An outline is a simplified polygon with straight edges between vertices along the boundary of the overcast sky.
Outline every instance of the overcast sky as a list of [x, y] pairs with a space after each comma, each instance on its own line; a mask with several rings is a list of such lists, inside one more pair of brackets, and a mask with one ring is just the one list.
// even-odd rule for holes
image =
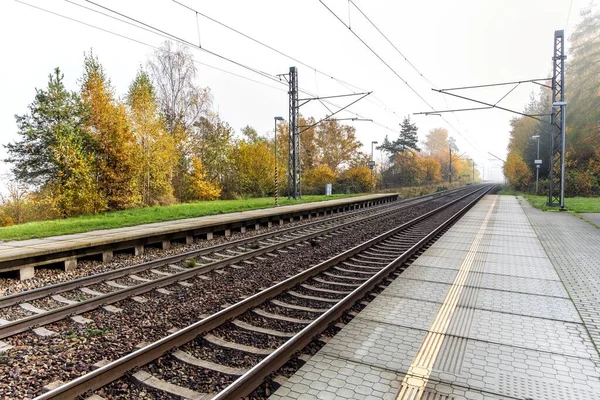
[[[95, 2], [196, 44], [200, 35], [201, 47], [271, 75], [286, 73], [293, 64], [298, 68], [300, 88], [320, 96], [346, 94], [358, 89], [345, 86], [313, 69], [373, 93], [371, 97], [351, 106], [350, 110], [375, 122], [346, 122], [354, 125], [366, 152], [370, 152], [370, 142], [396, 137], [402, 117], [409, 114], [418, 127], [421, 141], [431, 128], [445, 127], [456, 140], [461, 151], [474, 158], [479, 168], [485, 164], [485, 179], [500, 179], [499, 164], [489, 161], [488, 151], [502, 158], [506, 156], [511, 114], [497, 110], [443, 114], [451, 126], [438, 116], [411, 115], [432, 109], [402, 81], [405, 81], [436, 110], [472, 107], [478, 105], [432, 92], [432, 84], [442, 88], [549, 77], [550, 73], [554, 30], [565, 29], [567, 36], [580, 20], [580, 10], [589, 5], [589, 0], [472, 0], [354, 1], [414, 66], [416, 70], [345, 0], [324, 0], [325, 4], [393, 68], [394, 73], [372, 53], [317, 0], [256, 0], [180, 1], [273, 47], [312, 67], [307, 67], [260, 46], [168, 0], [144, 1], [93, 0]], [[0, 29], [3, 39], [3, 59], [0, 65], [0, 144], [17, 140], [14, 114], [24, 114], [35, 96], [35, 88], [46, 88], [48, 74], [57, 66], [64, 72], [67, 89], [78, 90], [84, 52], [92, 49], [106, 69], [118, 96], [123, 96], [140, 66], [165, 38], [115, 20], [78, 6], [102, 10], [85, 0], [22, 0], [27, 3], [133, 39], [137, 42], [69, 20], [11, 0], [0, 0]], [[251, 125], [262, 134], [272, 134], [274, 115], [288, 117], [288, 102], [286, 86], [199, 50], [190, 49], [196, 61], [243, 76], [243, 78], [198, 63], [198, 84], [210, 87], [214, 97], [214, 108], [238, 133], [244, 125]], [[522, 109], [537, 86], [524, 83], [499, 104], [517, 110]], [[461, 93], [494, 104], [510, 87], [465, 91]], [[322, 118], [329, 112], [317, 101], [301, 108], [302, 115]], [[347, 105], [349, 98], [331, 100], [338, 106]], [[339, 118], [349, 118], [357, 115], [341, 112]], [[0, 170], [5, 173], [9, 167], [3, 161]], [[0, 157], [5, 158], [7, 153], [1, 148]], [[375, 159], [382, 157], [376, 150]]]

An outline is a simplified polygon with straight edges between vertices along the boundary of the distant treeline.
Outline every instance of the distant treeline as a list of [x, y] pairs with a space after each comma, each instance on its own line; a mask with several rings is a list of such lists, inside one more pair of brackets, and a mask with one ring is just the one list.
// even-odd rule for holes
[[[193, 59], [186, 48], [165, 42], [138, 72], [124, 97], [117, 96], [106, 71], [92, 51], [84, 55], [83, 74], [77, 92], [65, 89], [62, 72], [57, 68], [50, 74], [47, 88], [38, 89], [27, 113], [15, 116], [19, 139], [6, 146], [12, 166], [11, 176], [7, 179], [8, 193], [3, 196], [0, 206], [0, 225], [58, 218], [145, 206], [162, 205], [200, 200], [272, 195], [275, 191], [274, 180], [275, 164], [279, 172], [280, 192], [285, 193], [288, 140], [288, 125], [282, 122], [278, 126], [278, 156], [274, 154], [273, 135], [261, 136], [250, 126], [242, 127], [240, 135], [212, 109], [212, 91], [196, 84], [197, 72]], [[302, 187], [305, 194], [322, 194], [325, 183], [334, 183], [334, 192], [368, 192], [377, 184], [388, 187], [438, 183], [451, 173], [446, 169], [448, 141], [447, 132], [440, 130], [429, 133], [443, 142], [439, 151], [428, 148], [428, 155], [419, 153], [416, 143], [416, 127], [406, 118], [398, 140], [385, 142], [381, 147], [390, 157], [373, 177], [368, 166], [369, 156], [359, 151], [362, 145], [356, 138], [356, 129], [333, 120], [323, 122], [301, 133], [301, 151]], [[452, 176], [456, 179], [472, 180], [467, 161], [454, 156]], [[311, 126], [315, 118], [301, 118], [299, 126]]]

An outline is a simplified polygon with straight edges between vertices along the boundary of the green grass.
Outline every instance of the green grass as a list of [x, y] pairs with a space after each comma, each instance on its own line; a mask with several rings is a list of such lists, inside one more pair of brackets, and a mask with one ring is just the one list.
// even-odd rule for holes
[[[23, 224], [0, 228], [0, 240], [6, 241], [11, 240], [21, 240], [71, 234], [103, 229], [108, 229], [131, 226], [149, 223], [221, 214], [273, 207], [274, 199], [270, 198], [259, 198], [198, 202], [164, 206], [142, 208], [75, 217], [57, 220], [31, 222]], [[304, 196], [298, 200], [279, 198], [279, 205], [286, 205], [328, 200], [357, 196], [358, 194], [343, 195], [339, 194], [330, 196]]]
[[[568, 198], [565, 198], [565, 206], [567, 211], [579, 214], [580, 213], [600, 213], [600, 197], [572, 197]], [[547, 196], [534, 195], [516, 191], [504, 189], [498, 193], [502, 195], [509, 195], [522, 196], [528, 200], [531, 205], [544, 211], [560, 211], [559, 207], [550, 207], [546, 205], [547, 200]]]

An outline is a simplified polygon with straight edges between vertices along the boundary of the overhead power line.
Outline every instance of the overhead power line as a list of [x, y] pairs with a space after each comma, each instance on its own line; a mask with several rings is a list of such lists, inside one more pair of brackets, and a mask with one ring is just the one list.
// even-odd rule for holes
[[321, 0], [318, 1], [342, 24], [366, 47], [399, 79], [418, 97], [428, 106], [433, 109], [433, 107], [403, 78], [399, 75], [397, 71], [393, 68], [374, 50], [353, 30], [336, 14]]
[[[420, 99], [432, 110], [435, 110], [433, 106], [422, 96], [403, 78], [371, 47], [334, 12], [321, 0], [318, 1], [343, 25], [366, 47], [397, 77]], [[424, 76], [400, 51], [367, 16], [361, 9], [357, 7], [352, 0], [349, 0], [357, 9], [394, 48], [413, 68], [424, 79], [433, 86], [436, 86]], [[478, 145], [474, 144], [456, 128], [443, 116], [439, 115], [446, 123], [450, 127], [469, 144], [475, 149], [481, 152], [482, 154], [485, 153]]]
[[[282, 83], [275, 75], [271, 75], [267, 73], [241, 63], [216, 53], [177, 36], [157, 28], [151, 25], [138, 20], [134, 18], [96, 3], [90, 0], [86, 0], [86, 2], [96, 5], [96, 6], [111, 12], [136, 23], [148, 28], [164, 37], [177, 41], [186, 45], [208, 53], [242, 67], [250, 71], [270, 79], [278, 83]], [[360, 118], [366, 118], [350, 110], [345, 109], [345, 111], [350, 113]], [[338, 105], [329, 101], [323, 100], [327, 103], [337, 108], [343, 108]], [[314, 97], [318, 97], [303, 89], [298, 89], [302, 92]], [[381, 124], [374, 122], [377, 125], [391, 131], [389, 128]], [[138, 26], [134, 24], [133, 26]]]
[[[19, 0], [14, 1], [24, 5], [38, 10], [103, 32], [153, 49], [158, 50], [159, 48], [151, 44], [93, 24], [53, 11]], [[159, 36], [198, 48], [197, 46], [167, 33], [162, 33], [154, 30], [116, 17], [71, 1], [65, 0], [69, 3], [118, 21]], [[288, 92], [282, 87], [278, 87], [223, 69], [207, 63], [201, 62], [195, 59], [192, 59], [194, 63], [252, 82], [283, 92]], [[359, 114], [350, 110], [346, 109], [343, 111], [354, 115], [360, 119], [367, 119]], [[371, 121], [375, 124], [385, 129], [392, 130], [386, 126], [375, 121]], [[301, 88], [300, 91], [308, 95], [312, 95], [312, 93]], [[325, 100], [329, 104], [337, 108], [343, 108], [333, 103]], [[277, 79], [272, 79], [279, 84], [284, 84]], [[247, 67], [251, 71], [257, 73], [253, 68]], [[265, 76], [262, 73], [258, 72], [261, 76]], [[237, 65], [237, 62], [231, 61]]]
[[[142, 45], [157, 50], [158, 47], [134, 38], [94, 25], [50, 10], [19, 0], [14, 0], [17, 2], [24, 5], [73, 22], [98, 30]], [[193, 59], [194, 63], [232, 75], [267, 87], [286, 92], [285, 89], [267, 84], [239, 74]], [[92, 11], [98, 11], [79, 5]], [[79, 4], [69, 2], [76, 5]], [[119, 21], [126, 22], [119, 19]], [[101, 14], [105, 15], [107, 14], [101, 13]], [[131, 24], [131, 25], [135, 26], [137, 25]]]
[[143, 22], [107, 7], [89, 0], [85, 0], [85, 1], [98, 7], [130, 20], [144, 26], [168, 36], [169, 37], [182, 43], [214, 56], [261, 75], [271, 80], [278, 82], [279, 80], [273, 75], [267, 73], [234, 60], [230, 58], [209, 50], [170, 33]]
[[[237, 34], [242, 36], [251, 41], [276, 53], [302, 65], [312, 70], [316, 73], [320, 74], [336, 82], [347, 89], [354, 92], [366, 92], [367, 90], [346, 81], [338, 78], [292, 56], [280, 50], [233, 27], [210, 16], [177, 0], [171, 0], [175, 3], [193, 12], [198, 16], [201, 16]], [[395, 117], [400, 118], [397, 113], [381, 100], [372, 94], [370, 97], [372, 97], [380, 103], [379, 107], [383, 107], [385, 111], [392, 113]], [[374, 104], [376, 104], [369, 98], [365, 99]]]
[[[356, 5], [353, 0], [348, 0], [363, 16], [395, 50], [417, 73], [417, 74], [429, 84], [435, 88], [440, 89], [430, 80], [407, 58], [398, 48], [368, 16]], [[483, 154], [483, 150], [477, 145], [472, 143], [457, 129], [448, 121], [444, 117], [440, 115], [441, 118], [458, 134], [464, 139], [474, 148], [478, 150]], [[464, 127], [456, 114], [453, 112], [452, 114], [456, 120], [469, 137], [470, 136]], [[442, 99], [448, 108], [449, 107], [448, 103], [442, 95]]]

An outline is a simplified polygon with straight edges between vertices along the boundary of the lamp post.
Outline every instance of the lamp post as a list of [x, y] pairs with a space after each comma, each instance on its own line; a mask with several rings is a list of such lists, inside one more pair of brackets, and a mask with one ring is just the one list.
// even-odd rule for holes
[[278, 171], [277, 164], [278, 166], [277, 149], [277, 121], [283, 121], [284, 119], [283, 117], [277, 116], [275, 117], [274, 118], [274, 145], [275, 165], [274, 170], [275, 192], [275, 207], [279, 206], [278, 205], [278, 193], [279, 189], [278, 184]]
[[537, 134], [530, 137], [533, 139], [537, 139], [537, 157], [535, 161], [536, 167], [536, 183], [535, 190], [536, 196], [538, 193], [538, 189], [539, 175], [540, 165], [542, 161], [539, 154], [540, 148], [540, 136], [541, 135]]
[[373, 180], [374, 172], [373, 172], [375, 164], [374, 159], [374, 144], [378, 144], [378, 142], [376, 141], [372, 141], [371, 144], [371, 161], [369, 162], [369, 166], [371, 170], [371, 182], [372, 190], [374, 190], [373, 186]]

